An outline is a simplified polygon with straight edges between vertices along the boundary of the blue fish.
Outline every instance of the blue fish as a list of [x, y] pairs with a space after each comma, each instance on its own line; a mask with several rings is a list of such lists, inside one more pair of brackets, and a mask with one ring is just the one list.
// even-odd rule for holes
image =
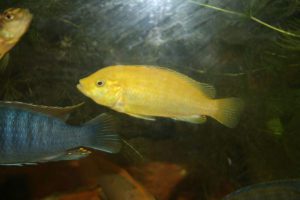
[[121, 147], [121, 142], [118, 135], [113, 130], [113, 122], [110, 116], [106, 114], [102, 114], [88, 122], [82, 125], [77, 126], [69, 125], [62, 120], [54, 116], [32, 110], [14, 106], [9, 104], [0, 104], [0, 165], [17, 165], [32, 164], [51, 161], [68, 160], [78, 159], [87, 156], [91, 152], [79, 147], [86, 147], [110, 153], [115, 153], [119, 151]]

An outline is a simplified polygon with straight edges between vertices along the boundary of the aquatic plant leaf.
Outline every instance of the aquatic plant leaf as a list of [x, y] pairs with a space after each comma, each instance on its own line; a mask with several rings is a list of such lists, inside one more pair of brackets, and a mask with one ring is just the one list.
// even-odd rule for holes
[[277, 27], [269, 24], [254, 16], [252, 14], [253, 11], [251, 9], [250, 15], [248, 15], [244, 13], [237, 12], [232, 10], [221, 8], [211, 5], [203, 3], [197, 2], [198, 1], [189, 0], [189, 2], [202, 6], [212, 9], [217, 10], [221, 12], [229, 14], [238, 16], [239, 17], [247, 18], [256, 22], [266, 27], [283, 34], [295, 37], [300, 37], [300, 35], [296, 34], [297, 33], [290, 32]]
[[268, 121], [267, 122], [267, 126], [270, 131], [275, 135], [281, 136], [282, 135], [284, 131], [283, 126], [279, 118], [273, 118]]

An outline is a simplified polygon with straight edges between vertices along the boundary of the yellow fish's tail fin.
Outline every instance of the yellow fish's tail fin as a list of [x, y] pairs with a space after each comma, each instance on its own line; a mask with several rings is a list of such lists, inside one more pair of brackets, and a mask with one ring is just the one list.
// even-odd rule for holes
[[216, 104], [216, 112], [213, 114], [211, 116], [224, 125], [230, 128], [233, 128], [238, 124], [241, 112], [242, 112], [244, 105], [244, 103], [242, 99], [232, 97], [234, 98], [227, 98], [214, 100]]

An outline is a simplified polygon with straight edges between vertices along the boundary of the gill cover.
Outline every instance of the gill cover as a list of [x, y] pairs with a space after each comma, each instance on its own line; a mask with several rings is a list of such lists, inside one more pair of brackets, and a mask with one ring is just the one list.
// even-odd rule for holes
[[122, 86], [116, 81], [108, 80], [102, 81], [103, 83], [100, 87], [99, 85], [99, 81], [98, 79], [93, 90], [91, 93], [91, 97], [96, 103], [109, 107], [114, 108], [117, 104], [118, 106], [121, 100], [122, 102], [123, 91]]

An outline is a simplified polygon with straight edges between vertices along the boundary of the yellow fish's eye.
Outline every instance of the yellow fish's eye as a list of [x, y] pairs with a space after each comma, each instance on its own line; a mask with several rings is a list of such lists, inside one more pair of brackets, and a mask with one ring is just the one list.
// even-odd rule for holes
[[99, 82], [98, 80], [96, 84], [99, 88], [100, 87], [104, 86], [105, 82], [101, 80]]
[[4, 13], [4, 16], [5, 20], [10, 21], [14, 19], [14, 15], [8, 12]]

